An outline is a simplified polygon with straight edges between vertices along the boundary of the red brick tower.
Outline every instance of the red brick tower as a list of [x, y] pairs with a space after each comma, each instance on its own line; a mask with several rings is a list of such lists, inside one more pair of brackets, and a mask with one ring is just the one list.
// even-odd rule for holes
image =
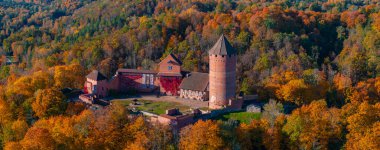
[[236, 82], [236, 52], [230, 44], [224, 35], [222, 35], [213, 47], [209, 51], [209, 69], [210, 67], [209, 74], [209, 108], [214, 109], [219, 109], [224, 107], [228, 105], [230, 100], [235, 98]]

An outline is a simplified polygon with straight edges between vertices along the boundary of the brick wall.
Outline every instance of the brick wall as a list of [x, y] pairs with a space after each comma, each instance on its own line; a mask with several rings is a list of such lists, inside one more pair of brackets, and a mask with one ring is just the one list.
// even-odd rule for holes
[[210, 90], [209, 95], [209, 101], [210, 99], [209, 107], [212, 109], [219, 109], [224, 107], [222, 106], [226, 106], [230, 103], [228, 101], [235, 98], [236, 86], [236, 56], [234, 55], [229, 56], [215, 55], [210, 55], [209, 57], [210, 59], [209, 66], [210, 64], [209, 77], [210, 82], [209, 85]]

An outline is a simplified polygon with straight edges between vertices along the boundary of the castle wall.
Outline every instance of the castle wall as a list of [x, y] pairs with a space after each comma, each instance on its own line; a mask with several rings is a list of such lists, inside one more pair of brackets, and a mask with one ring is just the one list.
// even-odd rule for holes
[[156, 82], [157, 78], [155, 74], [135, 73], [121, 73], [117, 76], [119, 79], [119, 88], [118, 88], [120, 92], [126, 92], [132, 88], [140, 92], [152, 92], [155, 88], [156, 90], [157, 86]]
[[236, 55], [227, 56], [219, 55], [210, 55], [209, 58], [210, 58], [209, 63], [210, 68], [209, 73], [209, 81], [210, 79], [209, 86], [210, 90], [209, 95], [210, 99], [209, 106], [212, 109], [219, 109], [224, 107], [228, 105], [230, 99], [234, 99], [235, 97], [236, 85]]
[[198, 91], [188, 90], [180, 89], [180, 97], [183, 98], [189, 99], [193, 99], [201, 101], [206, 101], [208, 99], [208, 95], [207, 94], [209, 93], [202, 91]]

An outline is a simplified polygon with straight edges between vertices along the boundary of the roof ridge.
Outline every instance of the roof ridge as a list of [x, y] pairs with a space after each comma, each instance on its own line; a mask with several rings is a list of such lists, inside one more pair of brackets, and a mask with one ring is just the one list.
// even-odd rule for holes
[[98, 81], [102, 80], [106, 80], [108, 78], [106, 77], [101, 73], [97, 70], [94, 70], [85, 77], [87, 78]]
[[231, 45], [228, 40], [224, 35], [223, 33], [214, 45], [209, 51], [209, 54], [222, 55], [229, 55], [236, 54], [236, 51], [235, 50]]

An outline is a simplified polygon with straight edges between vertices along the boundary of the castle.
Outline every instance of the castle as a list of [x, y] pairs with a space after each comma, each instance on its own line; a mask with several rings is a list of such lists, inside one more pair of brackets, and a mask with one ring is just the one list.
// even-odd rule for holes
[[209, 51], [209, 73], [191, 72], [187, 72], [181, 69], [182, 62], [173, 54], [170, 54], [158, 64], [158, 70], [118, 69], [115, 75], [110, 79], [108, 79], [99, 72], [95, 70], [86, 76], [87, 80], [84, 86], [84, 91], [85, 93], [82, 97], [95, 95], [100, 98], [108, 96], [112, 91], [119, 92], [127, 92], [131, 90], [135, 90], [139, 92], [152, 92], [157, 90], [162, 94], [177, 96], [187, 99], [194, 99], [202, 101], [206, 101], [209, 100], [209, 109], [222, 109], [228, 107], [237, 108], [241, 107], [241, 102], [235, 100], [236, 92], [236, 64], [237, 58], [235, 49], [233, 48], [224, 35], [223, 34]]

